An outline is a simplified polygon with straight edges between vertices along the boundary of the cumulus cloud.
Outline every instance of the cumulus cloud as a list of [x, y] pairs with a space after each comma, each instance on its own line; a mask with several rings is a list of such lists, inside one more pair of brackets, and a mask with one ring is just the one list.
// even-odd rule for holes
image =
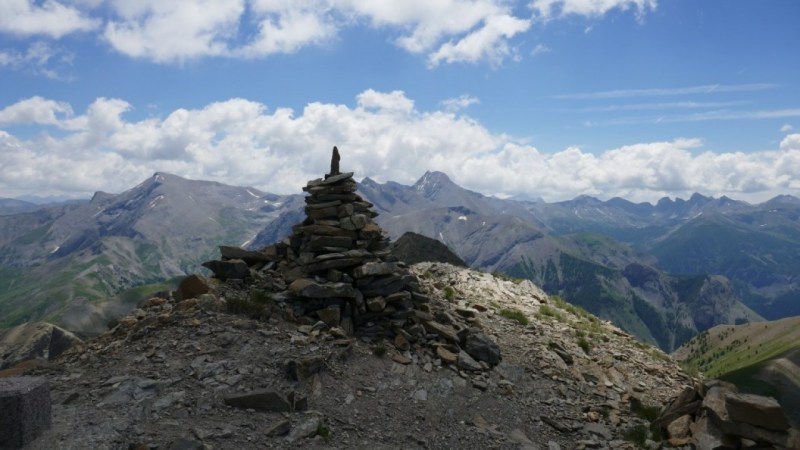
[[484, 26], [470, 33], [457, 41], [450, 41], [444, 44], [436, 51], [429, 55], [429, 63], [434, 67], [443, 61], [449, 63], [462, 62], [475, 63], [481, 61], [487, 61], [497, 65], [513, 53], [508, 44], [508, 39], [519, 33], [527, 31], [531, 24], [530, 20], [525, 20], [507, 15], [488, 17]]
[[638, 17], [642, 17], [647, 11], [656, 9], [657, 4], [657, 0], [533, 0], [531, 7], [546, 19], [554, 16], [579, 15], [591, 17], [601, 16], [613, 9], [618, 9], [623, 10], [634, 9]]
[[[309, 103], [300, 112], [238, 98], [209, 104], [199, 109], [177, 109], [164, 117], [132, 121], [125, 116], [134, 107], [122, 99], [99, 98], [79, 114], [67, 104], [34, 96], [0, 110], [0, 192], [12, 196], [24, 194], [90, 196], [95, 190], [122, 192], [159, 170], [194, 179], [209, 179], [229, 184], [250, 185], [275, 193], [299, 193], [304, 182], [326, 172], [332, 145], [338, 145], [342, 153], [342, 168], [363, 177], [411, 184], [427, 170], [442, 170], [464, 187], [490, 194], [541, 196], [549, 201], [564, 200], [583, 194], [606, 198], [620, 196], [636, 201], [654, 201], [663, 196], [687, 197], [694, 192], [759, 201], [781, 193], [800, 195], [800, 134], [789, 134], [776, 150], [750, 153], [725, 153], [708, 150], [698, 138], [633, 144], [593, 154], [575, 146], [549, 153], [505, 135], [492, 132], [475, 119], [446, 109], [422, 111], [402, 91], [386, 92], [367, 90], [358, 95], [352, 104]], [[16, 136], [13, 131], [16, 124], [41, 127], [32, 137]]]
[[[57, 39], [76, 32], [96, 31], [111, 48], [124, 55], [164, 63], [177, 63], [203, 57], [262, 58], [274, 54], [295, 52], [305, 47], [335, 42], [341, 30], [361, 26], [367, 26], [387, 32], [394, 44], [408, 52], [424, 56], [431, 67], [446, 63], [473, 63], [486, 62], [497, 65], [508, 59], [519, 59], [519, 37], [532, 28], [532, 14], [549, 17], [557, 9], [562, 15], [575, 14], [601, 16], [611, 9], [635, 9], [639, 15], [655, 7], [655, 0], [535, 0], [527, 9], [507, 0], [408, 0], [402, 1], [348, 0], [144, 0], [137, 1], [121, 0], [46, 0], [42, 3], [31, 0], [6, 0], [0, 4], [0, 31], [21, 36], [46, 35]], [[0, 65], [9, 56], [0, 53]], [[536, 54], [547, 47], [537, 47]]]
[[34, 96], [3, 108], [0, 112], [0, 125], [25, 124], [54, 125], [58, 126], [68, 117], [73, 114], [72, 110], [69, 104], [42, 98], [38, 96]]
[[227, 40], [236, 33], [239, 20], [245, 9], [244, 0], [144, 0], [133, 2], [125, 0], [113, 0], [111, 3], [118, 16], [118, 20], [111, 20], [105, 26], [104, 37], [117, 51], [130, 56], [151, 59], [157, 62], [166, 62], [208, 55], [223, 55], [229, 52]]
[[785, 124], [781, 126], [780, 131], [784, 133], [788, 133], [789, 131], [793, 130], [793, 126], [789, 124]]
[[22, 36], [43, 35], [58, 38], [72, 33], [89, 31], [94, 29], [98, 26], [99, 22], [77, 8], [66, 6], [60, 2], [53, 0], [46, 0], [42, 2], [35, 2], [31, 0], [4, 0], [0, 5], [0, 32], [8, 33]]

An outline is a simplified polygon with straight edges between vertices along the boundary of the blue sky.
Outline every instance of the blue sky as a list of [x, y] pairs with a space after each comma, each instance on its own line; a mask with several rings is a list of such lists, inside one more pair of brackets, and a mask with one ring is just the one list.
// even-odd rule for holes
[[800, 4], [795, 0], [527, 0], [408, 0], [404, 2], [367, 0], [144, 0], [3, 0], [0, 13], [0, 198], [35, 194], [85, 197], [98, 190], [118, 192], [131, 187], [156, 171], [255, 187], [278, 193], [298, 192], [303, 183], [324, 173], [332, 144], [341, 148], [344, 168], [378, 180], [411, 183], [428, 170], [442, 170], [463, 186], [491, 195], [528, 195], [554, 201], [585, 194], [605, 198], [621, 196], [642, 202], [700, 193], [760, 201], [782, 193], [800, 195]]

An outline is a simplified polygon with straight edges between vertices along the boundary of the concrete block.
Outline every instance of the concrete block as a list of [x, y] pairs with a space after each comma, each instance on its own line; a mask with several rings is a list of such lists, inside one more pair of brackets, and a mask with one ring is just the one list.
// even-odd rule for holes
[[34, 440], [51, 425], [51, 402], [48, 382], [44, 377], [20, 377], [0, 378], [0, 450], [22, 448]]

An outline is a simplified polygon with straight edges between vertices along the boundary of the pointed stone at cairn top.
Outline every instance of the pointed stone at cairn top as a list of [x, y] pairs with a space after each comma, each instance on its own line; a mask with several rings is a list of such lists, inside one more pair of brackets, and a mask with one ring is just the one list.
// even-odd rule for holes
[[337, 147], [334, 145], [332, 153], [331, 166], [330, 173], [325, 176], [326, 179], [332, 176], [339, 175], [340, 173], [340, 155]]

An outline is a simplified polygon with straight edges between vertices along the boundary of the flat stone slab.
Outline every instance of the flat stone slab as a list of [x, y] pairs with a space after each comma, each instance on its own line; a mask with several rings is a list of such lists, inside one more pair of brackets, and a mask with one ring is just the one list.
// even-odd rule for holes
[[51, 403], [49, 387], [47, 380], [41, 377], [25, 377], [0, 378], [0, 448], [21, 448], [27, 445], [37, 438], [42, 432], [51, 426]]

